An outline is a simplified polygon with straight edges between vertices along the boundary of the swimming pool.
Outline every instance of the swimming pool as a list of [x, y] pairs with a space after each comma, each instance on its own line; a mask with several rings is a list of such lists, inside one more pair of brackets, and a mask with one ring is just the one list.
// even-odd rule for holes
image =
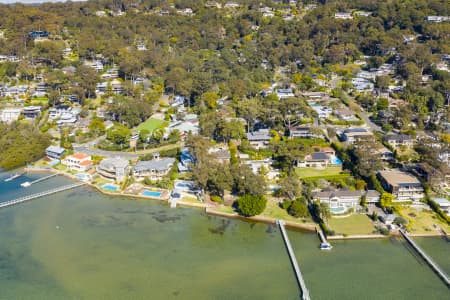
[[146, 196], [155, 197], [160, 197], [162, 193], [157, 191], [153, 191], [145, 190], [142, 192], [142, 195]]
[[330, 207], [330, 212], [334, 214], [341, 214], [347, 211], [348, 210], [344, 207]]
[[115, 191], [119, 188], [117, 186], [110, 184], [105, 184], [102, 186], [102, 190], [103, 189], [107, 191]]
[[177, 189], [185, 190], [188, 189], [192, 188], [192, 184], [191, 183], [179, 182], [177, 183], [176, 183], [174, 187]]
[[342, 165], [342, 161], [336, 156], [333, 156], [330, 158], [331, 164], [338, 165]]

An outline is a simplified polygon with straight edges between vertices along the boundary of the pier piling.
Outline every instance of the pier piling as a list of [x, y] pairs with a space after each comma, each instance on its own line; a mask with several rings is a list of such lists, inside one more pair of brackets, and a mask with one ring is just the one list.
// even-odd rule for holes
[[278, 224], [281, 231], [282, 235], [284, 241], [293, 267], [296, 275], [297, 280], [301, 290], [302, 296], [302, 300], [309, 300], [311, 299], [307, 288], [302, 275], [298, 264], [294, 253], [289, 239], [286, 232], [285, 227], [285, 223], [281, 220], [277, 220], [277, 224]]
[[86, 183], [74, 183], [76, 184], [72, 184], [53, 189], [38, 193], [26, 196], [12, 200], [0, 203], [0, 208], [3, 208], [11, 206], [25, 202], [30, 201], [37, 198], [46, 196], [78, 187], [79, 187], [85, 184]]
[[406, 240], [414, 249], [425, 261], [442, 280], [446, 283], [447, 287], [450, 287], [450, 281], [448, 275], [426, 254], [424, 250], [419, 247], [409, 236], [407, 232], [402, 229], [398, 230]]

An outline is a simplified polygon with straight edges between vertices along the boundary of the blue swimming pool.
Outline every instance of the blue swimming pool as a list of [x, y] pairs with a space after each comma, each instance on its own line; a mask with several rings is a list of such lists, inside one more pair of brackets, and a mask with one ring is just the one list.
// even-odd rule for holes
[[175, 186], [176, 189], [181, 189], [186, 190], [184, 189], [189, 189], [193, 186], [189, 183], [178, 182], [180, 183], [176, 183]]
[[145, 190], [142, 192], [142, 195], [146, 196], [155, 197], [160, 197], [162, 193], [157, 191], [153, 191]]
[[342, 161], [337, 157], [336, 156], [332, 156], [331, 159], [330, 158], [332, 164], [337, 165], [342, 165]]
[[110, 184], [105, 184], [102, 186], [102, 190], [103, 189], [107, 191], [115, 191], [119, 188], [117, 186]]
[[330, 212], [334, 214], [341, 214], [347, 211], [348, 210], [344, 207], [330, 207]]

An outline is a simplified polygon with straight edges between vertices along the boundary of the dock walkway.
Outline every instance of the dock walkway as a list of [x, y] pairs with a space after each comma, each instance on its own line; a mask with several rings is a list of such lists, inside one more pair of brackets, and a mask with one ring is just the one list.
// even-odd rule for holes
[[76, 183], [74, 184], [66, 185], [61, 187], [34, 194], [26, 196], [12, 200], [0, 203], [0, 208], [3, 208], [11, 206], [25, 202], [33, 200], [37, 198], [46, 196], [60, 192], [61, 192], [75, 188], [83, 185], [86, 183]]
[[39, 182], [41, 182], [45, 180], [49, 179], [58, 175], [60, 175], [60, 173], [53, 173], [55, 174], [50, 174], [50, 175], [39, 178], [30, 182], [26, 182], [21, 184], [23, 187], [27, 187]]
[[400, 228], [400, 232], [406, 240], [419, 254], [428, 264], [439, 277], [445, 282], [448, 287], [450, 286], [450, 282], [447, 274], [425, 253], [409, 236], [407, 232]]
[[299, 267], [294, 253], [289, 239], [285, 229], [285, 225], [284, 221], [280, 220], [277, 220], [276, 223], [278, 224], [281, 231], [282, 235], [284, 241], [293, 267], [296, 275], [297, 280], [301, 290], [302, 296], [302, 300], [311, 300], [310, 296]]

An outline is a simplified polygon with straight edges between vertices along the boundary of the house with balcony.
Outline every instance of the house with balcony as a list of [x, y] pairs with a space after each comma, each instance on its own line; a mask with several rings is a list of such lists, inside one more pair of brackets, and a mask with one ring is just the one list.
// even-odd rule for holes
[[346, 213], [348, 210], [357, 208], [360, 202], [361, 197], [364, 195], [364, 191], [359, 190], [355, 191], [345, 190], [341, 189], [339, 190], [333, 190], [316, 192], [312, 194], [313, 201], [318, 201], [321, 203], [325, 203], [329, 206], [331, 214], [339, 214]]
[[167, 175], [170, 170], [174, 164], [176, 160], [172, 157], [162, 158], [157, 157], [156, 159], [145, 161], [140, 161], [134, 166], [133, 171], [133, 176], [137, 179], [143, 179], [147, 177], [152, 180], [160, 180], [166, 175]]
[[252, 146], [257, 149], [264, 148], [266, 148], [271, 138], [269, 129], [259, 129], [259, 130], [247, 133], [247, 139]]
[[364, 128], [351, 128], [344, 130], [343, 133], [342, 132], [341, 137], [342, 140], [351, 144], [355, 144], [357, 142], [366, 138], [374, 136], [373, 135], [373, 133]]
[[414, 143], [413, 139], [409, 136], [404, 134], [392, 134], [383, 137], [383, 141], [385, 142], [395, 149], [399, 147], [401, 147], [412, 148]]
[[65, 153], [65, 149], [57, 146], [50, 146], [46, 148], [46, 155], [49, 159], [60, 160], [61, 158]]
[[66, 166], [71, 170], [80, 171], [78, 172], [83, 172], [87, 171], [93, 167], [93, 162], [91, 156], [83, 153], [75, 153], [75, 154], [65, 157], [61, 162], [62, 164]]
[[129, 161], [119, 157], [113, 158], [108, 158], [101, 161], [97, 167], [97, 173], [103, 177], [116, 180], [118, 182], [122, 182], [126, 177], [129, 173], [131, 168], [129, 164]]
[[395, 198], [394, 201], [413, 201], [420, 200], [424, 198], [424, 189], [420, 181], [416, 177], [409, 173], [400, 170], [394, 169], [389, 170], [385, 170], [377, 172], [377, 176], [385, 190], [393, 194]]

